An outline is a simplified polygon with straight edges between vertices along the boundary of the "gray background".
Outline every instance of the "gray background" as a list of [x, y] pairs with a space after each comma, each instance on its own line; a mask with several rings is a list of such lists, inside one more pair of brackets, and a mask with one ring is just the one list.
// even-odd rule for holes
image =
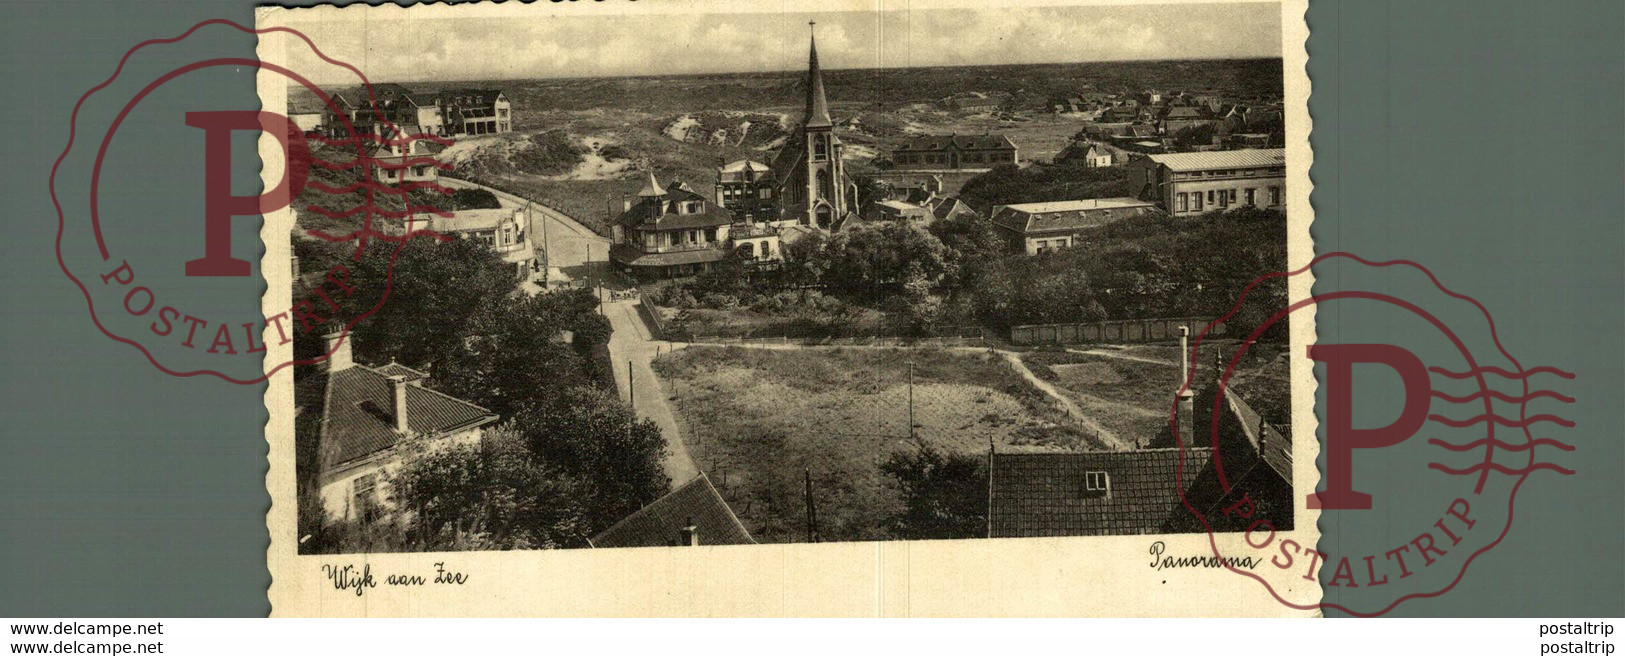
[[[1618, 616], [1625, 614], [1625, 454], [1621, 439], [1625, 357], [1619, 338], [1625, 322], [1625, 124], [1625, 10], [1619, 2], [1314, 2], [1309, 9], [1317, 249], [1421, 261], [1446, 277], [1451, 287], [1488, 303], [1509, 348], [1525, 363], [1557, 364], [1579, 376], [1563, 390], [1579, 399], [1564, 412], [1579, 425], [1559, 436], [1577, 446], [1578, 476], [1533, 478], [1520, 494], [1518, 520], [1503, 544], [1479, 559], [1453, 594], [1402, 604], [1397, 615]], [[8, 2], [1, 27], [6, 99], [5, 246], [0, 381], [5, 444], [0, 463], [0, 616], [254, 616], [268, 613], [261, 389], [167, 377], [93, 328], [78, 290], [60, 274], [52, 250], [57, 220], [45, 187], [50, 165], [66, 141], [67, 109], [135, 43], [217, 17], [252, 24], [251, 4], [236, 2]], [[1319, 339], [1382, 336], [1384, 325], [1360, 312], [1323, 313]], [[253, 107], [253, 80], [245, 73], [238, 83], [213, 89], [208, 98], [221, 109]], [[1350, 271], [1332, 265], [1317, 270], [1317, 291], [1334, 290]], [[1354, 541], [1329, 523], [1323, 550]], [[252, 57], [252, 41], [237, 39], [213, 44]]]

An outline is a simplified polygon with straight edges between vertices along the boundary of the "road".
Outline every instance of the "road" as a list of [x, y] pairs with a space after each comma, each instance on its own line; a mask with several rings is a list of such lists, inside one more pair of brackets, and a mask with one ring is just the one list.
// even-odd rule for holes
[[528, 235], [539, 252], [545, 249], [549, 282], [560, 283], [580, 280], [589, 286], [596, 286], [608, 260], [609, 239], [599, 235], [569, 216], [550, 208], [510, 193], [476, 183], [442, 176], [439, 181], [447, 187], [469, 189], [482, 189], [492, 192], [503, 207], [527, 207]]
[[667, 441], [667, 454], [662, 466], [675, 485], [687, 482], [699, 474], [699, 469], [689, 452], [669, 403], [669, 395], [653, 372], [651, 363], [657, 351], [664, 343], [655, 340], [636, 309], [636, 301], [620, 301], [604, 304], [604, 311], [614, 328], [608, 345], [618, 388], [624, 401], [630, 396], [635, 414], [655, 422]]

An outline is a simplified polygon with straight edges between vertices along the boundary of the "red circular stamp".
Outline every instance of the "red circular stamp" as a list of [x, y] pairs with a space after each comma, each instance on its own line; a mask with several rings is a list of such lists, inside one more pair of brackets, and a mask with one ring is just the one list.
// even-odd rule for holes
[[[1430, 293], [1406, 299], [1384, 292], [1350, 289], [1315, 294], [1292, 303], [1266, 320], [1222, 363], [1212, 398], [1211, 421], [1178, 437], [1182, 448], [1211, 448], [1219, 503], [1200, 504], [1189, 482], [1179, 484], [1186, 507], [1205, 528], [1216, 557], [1252, 556], [1264, 564], [1252, 570], [1225, 564], [1228, 570], [1257, 581], [1279, 602], [1298, 609], [1333, 609], [1355, 616], [1383, 615], [1408, 600], [1447, 594], [1468, 573], [1474, 561], [1500, 543], [1512, 527], [1517, 491], [1538, 471], [1571, 476], [1574, 472], [1549, 458], [1575, 448], [1546, 434], [1575, 425], [1561, 416], [1561, 407], [1574, 399], [1546, 386], [1574, 376], [1553, 366], [1526, 366], [1503, 345], [1488, 309], [1478, 301], [1449, 289], [1424, 267], [1411, 261], [1372, 262], [1348, 253], [1328, 253], [1299, 270], [1259, 278], [1247, 291], [1268, 279], [1296, 276], [1329, 259], [1341, 264], [1339, 286], [1394, 289], [1397, 276], [1422, 276]], [[1265, 436], [1227, 434], [1225, 404], [1234, 402], [1228, 384], [1252, 344], [1270, 327], [1309, 307], [1321, 316], [1353, 313], [1382, 328], [1390, 341], [1350, 339], [1339, 329], [1339, 343], [1314, 343], [1303, 353], [1320, 372], [1320, 431], [1324, 472], [1318, 490], [1289, 490], [1286, 495], [1250, 487], [1245, 475], [1249, 438], [1262, 459], [1278, 454]], [[1319, 515], [1320, 527], [1336, 526], [1335, 538], [1304, 545], [1277, 532], [1282, 502], [1291, 504], [1284, 517]], [[1324, 597], [1312, 605], [1286, 596], [1280, 587], [1303, 581], [1320, 583]], [[1294, 470], [1316, 466], [1312, 452], [1286, 450]], [[1178, 432], [1180, 403], [1176, 401], [1171, 422]], [[1188, 376], [1182, 398], [1198, 383]], [[1196, 336], [1192, 354], [1199, 348], [1205, 333]]]
[[[275, 228], [294, 228], [271, 220], [307, 191], [360, 200], [342, 211], [311, 203], [307, 211], [357, 225], [342, 235], [315, 229], [302, 231], [312, 238], [353, 243], [357, 261], [374, 241], [387, 245], [391, 262], [414, 237], [446, 238], [430, 231], [411, 229], [414, 214], [450, 214], [409, 200], [398, 210], [377, 202], [382, 197], [406, 198], [411, 191], [451, 192], [432, 182], [409, 182], [388, 172], [417, 167], [451, 168], [431, 157], [412, 157], [412, 144], [422, 141], [451, 145], [446, 137], [413, 133], [397, 124], [360, 69], [324, 55], [309, 38], [290, 28], [253, 29], [218, 19], [205, 21], [172, 38], [146, 40], [129, 49], [106, 80], [81, 96], [72, 110], [68, 142], [52, 169], [48, 185], [60, 219], [56, 250], [62, 271], [83, 293], [92, 322], [106, 337], [134, 348], [163, 373], [183, 377], [208, 376], [239, 384], [255, 384], [290, 366], [324, 359], [266, 361], [269, 353], [289, 353], [295, 333], [347, 329], [377, 309], [389, 292], [387, 278], [377, 304], [360, 311], [343, 311], [342, 299], [356, 294], [346, 265], [334, 265], [304, 285], [294, 285], [280, 271], [260, 270], [252, 256], [262, 247], [268, 256], [282, 246], [274, 243]], [[232, 30], [256, 39], [283, 36], [306, 58], [352, 74], [361, 108], [348, 107], [288, 65], [254, 58], [220, 57], [184, 60], [195, 35], [204, 30]], [[175, 116], [177, 104], [197, 103], [197, 86], [240, 80], [243, 73], [274, 76], [321, 99], [321, 127], [262, 109], [188, 109]], [[260, 193], [240, 194], [241, 177], [258, 175], [267, 142], [246, 143], [262, 135], [274, 142], [276, 176], [268, 170]], [[255, 272], [300, 290], [301, 296], [276, 307]], [[339, 188], [312, 178], [312, 167], [357, 172], [360, 181]], [[133, 129], [148, 143], [155, 133], [173, 134], [174, 155], [155, 155], [130, 136]], [[341, 162], [313, 155], [310, 141], [354, 152]], [[154, 190], [180, 187], [200, 191], [197, 198], [184, 198]], [[252, 220], [264, 217], [271, 238], [262, 243]], [[153, 165], [155, 156], [174, 166]], [[405, 219], [399, 230], [388, 219]]]

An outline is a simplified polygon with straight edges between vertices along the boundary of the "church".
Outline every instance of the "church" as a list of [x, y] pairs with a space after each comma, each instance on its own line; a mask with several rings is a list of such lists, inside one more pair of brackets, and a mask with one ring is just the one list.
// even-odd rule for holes
[[[778, 227], [806, 226], [824, 230], [838, 230], [857, 210], [857, 186], [845, 172], [843, 160], [843, 144], [835, 134], [824, 87], [814, 38], [810, 43], [804, 112], [800, 123], [791, 133], [766, 171], [765, 194], [758, 194], [755, 200], [762, 200], [764, 195], [772, 199], [770, 221]], [[728, 164], [719, 169], [719, 199], [725, 193], [721, 187], [738, 185], [740, 172], [753, 173], [759, 163], [742, 161]]]
[[810, 43], [804, 115], [770, 165], [743, 160], [718, 167], [715, 191], [708, 198], [680, 183], [661, 185], [651, 170], [641, 192], [610, 200], [609, 208], [614, 244], [609, 254], [618, 269], [642, 280], [685, 277], [704, 272], [733, 252], [757, 264], [770, 265], [782, 260], [782, 246], [814, 230], [833, 231], [856, 222], [857, 186], [844, 170], [842, 142], [834, 133], [814, 41]]

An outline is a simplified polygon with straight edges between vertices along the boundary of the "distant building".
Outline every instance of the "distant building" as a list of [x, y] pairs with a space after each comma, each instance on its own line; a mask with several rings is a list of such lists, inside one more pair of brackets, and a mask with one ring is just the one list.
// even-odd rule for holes
[[320, 375], [301, 384], [324, 385], [316, 477], [322, 507], [329, 520], [366, 521], [384, 518], [393, 511], [387, 486], [389, 478], [402, 464], [399, 448], [407, 439], [420, 440], [428, 448], [480, 442], [485, 427], [497, 421], [498, 416], [481, 407], [426, 387], [427, 374], [393, 362], [381, 367], [368, 367], [352, 361], [351, 337], [334, 334], [327, 337], [328, 356]]
[[1149, 215], [1159, 212], [1152, 203], [1132, 198], [1103, 198], [1081, 200], [1033, 203], [995, 206], [991, 214], [991, 220], [997, 233], [1005, 239], [1012, 251], [1034, 255], [1077, 246], [1083, 244], [1089, 232], [1125, 218]]
[[729, 254], [729, 232], [733, 219], [730, 212], [704, 196], [680, 186], [662, 187], [651, 170], [643, 188], [634, 196], [624, 196], [611, 206], [613, 244], [609, 255], [619, 269], [642, 280], [691, 276], [705, 271]]
[[538, 265], [536, 248], [527, 233], [526, 219], [522, 208], [500, 208], [496, 209], [470, 209], [458, 210], [448, 217], [430, 215], [418, 221], [426, 222], [427, 226], [415, 226], [411, 229], [423, 227], [448, 236], [479, 241], [494, 252], [505, 262], [512, 266], [517, 276], [528, 279], [542, 268]]
[[443, 118], [445, 136], [453, 136], [497, 134], [512, 132], [511, 103], [504, 93], [497, 89], [455, 89], [441, 92], [435, 97]]
[[740, 520], [703, 473], [618, 522], [588, 541], [595, 548], [740, 545], [756, 544]]
[[1163, 134], [1174, 135], [1181, 131], [1198, 127], [1215, 125], [1215, 121], [1207, 115], [1204, 108], [1193, 106], [1172, 106], [1161, 117], [1160, 129]]
[[400, 185], [417, 182], [432, 182], [438, 179], [439, 168], [434, 165], [433, 157], [440, 149], [439, 145], [427, 140], [413, 138], [413, 135], [423, 134], [422, 128], [414, 124], [396, 124], [392, 126], [379, 123], [369, 125], [372, 132], [383, 137], [382, 142], [370, 142], [364, 145], [370, 159], [367, 163], [371, 179], [386, 185]]
[[1176, 216], [1194, 215], [1213, 210], [1242, 206], [1281, 208], [1285, 203], [1285, 150], [1277, 148], [1148, 155], [1130, 162], [1128, 166], [1137, 173], [1136, 187], [1140, 190], [1140, 198], [1155, 202], [1166, 211]]
[[735, 213], [741, 219], [768, 221], [776, 220], [777, 199], [773, 193], [775, 181], [767, 164], [748, 160], [740, 160], [718, 167], [715, 188], [715, 202]]
[[999, 109], [1003, 103], [1000, 99], [977, 95], [975, 96], [958, 96], [945, 99], [939, 104], [946, 109], [964, 111], [993, 111]]
[[1085, 141], [1075, 141], [1059, 153], [1054, 160], [1058, 163], [1063, 163], [1092, 168], [1110, 167], [1113, 163], [1113, 156], [1110, 150], [1096, 143]]
[[1019, 162], [1018, 148], [1008, 137], [1001, 135], [951, 135], [941, 136], [921, 136], [908, 139], [893, 148], [892, 161], [895, 167], [906, 169], [989, 169], [1000, 164], [1014, 164]]

